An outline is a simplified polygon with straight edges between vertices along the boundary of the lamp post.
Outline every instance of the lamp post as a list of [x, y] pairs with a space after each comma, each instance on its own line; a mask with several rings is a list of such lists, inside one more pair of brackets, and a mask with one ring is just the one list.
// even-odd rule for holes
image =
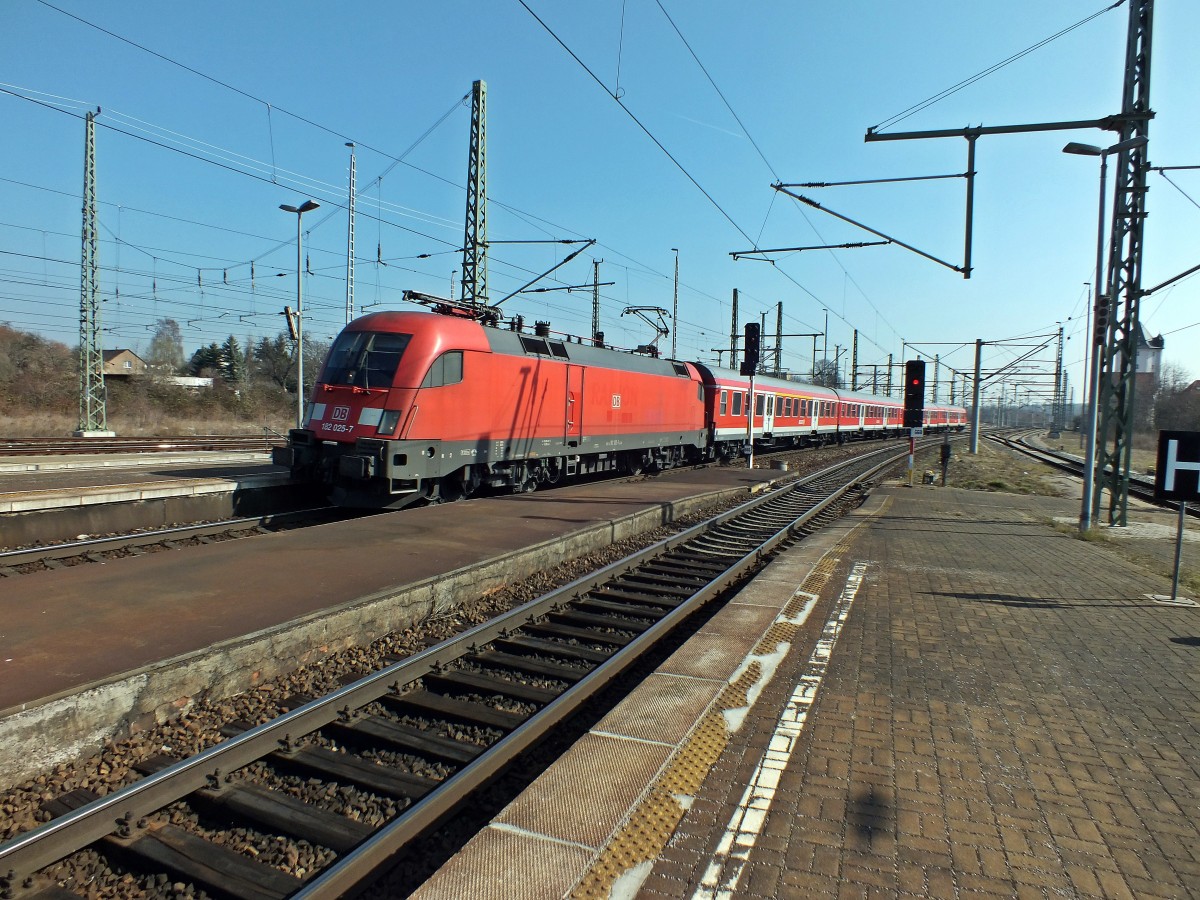
[[304, 406], [305, 401], [303, 379], [303, 317], [302, 294], [303, 261], [302, 242], [302, 215], [319, 207], [318, 202], [307, 200], [298, 207], [285, 204], [281, 204], [279, 208], [283, 211], [296, 214], [297, 218], [297, 314], [296, 318], [297, 352], [297, 428], [303, 428]]
[[1105, 349], [1103, 333], [1107, 326], [1101, 327], [1101, 312], [1107, 310], [1110, 299], [1103, 264], [1107, 162], [1108, 155], [1144, 145], [1147, 139], [1144, 135], [1113, 144], [1107, 149], [1072, 141], [1062, 148], [1064, 153], [1100, 157], [1100, 167], [1096, 267], [1091, 340], [1091, 356], [1086, 385], [1085, 450], [1083, 489], [1079, 522], [1079, 530], [1084, 533], [1090, 529], [1094, 493], [1098, 406], [1100, 382], [1100, 355]]

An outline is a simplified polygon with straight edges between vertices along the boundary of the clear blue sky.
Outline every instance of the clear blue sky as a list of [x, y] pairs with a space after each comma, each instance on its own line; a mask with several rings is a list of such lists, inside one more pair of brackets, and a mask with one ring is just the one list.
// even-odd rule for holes
[[[873, 240], [871, 235], [773, 192], [771, 183], [883, 178], [965, 172], [964, 139], [864, 143], [866, 129], [1104, 9], [1104, 0], [948, 0], [725, 3], [634, 0], [581, 3], [525, 2], [581, 61], [576, 61], [519, 1], [421, 3], [213, 2], [187, 5], [125, 0], [6, 0], [2, 85], [0, 103], [0, 321], [71, 344], [77, 342], [84, 111], [98, 106], [97, 159], [105, 347], [145, 349], [158, 318], [178, 320], [188, 353], [207, 342], [278, 334], [295, 291], [295, 219], [277, 206], [315, 198], [323, 208], [306, 216], [308, 334], [330, 338], [344, 322], [348, 139], [358, 143], [357, 304], [366, 309], [398, 308], [405, 287], [446, 295], [461, 258], [470, 106], [460, 102], [477, 78], [488, 82], [488, 234], [493, 242], [587, 237], [600, 243], [555, 274], [558, 284], [591, 283], [591, 258], [603, 258], [603, 329], [611, 342], [632, 347], [653, 335], [625, 306], [672, 306], [674, 247], [681, 263], [679, 357], [714, 360], [713, 348], [729, 346], [731, 290], [739, 288], [743, 322], [783, 304], [785, 332], [829, 331], [830, 356], [858, 330], [860, 366], [901, 360], [904, 340], [964, 371], [972, 367], [974, 343], [1066, 330], [1070, 384], [1081, 385], [1086, 300], [1094, 264], [1099, 161], [1060, 152], [1068, 139], [1108, 146], [1112, 133], [1093, 131], [987, 137], [978, 140], [974, 259], [971, 280], [896, 246], [780, 255], [777, 264], [730, 258], [732, 251]], [[1124, 4], [889, 129], [906, 131], [1098, 118], [1119, 111], [1128, 11]], [[1193, 61], [1200, 9], [1192, 0], [1158, 0], [1153, 44], [1151, 164], [1200, 165], [1200, 67]], [[951, 180], [802, 191], [819, 202], [950, 262], [963, 262], [964, 182]], [[1143, 284], [1150, 287], [1200, 262], [1200, 171], [1151, 175]], [[1144, 330], [1166, 336], [1165, 358], [1200, 378], [1200, 275], [1143, 301]], [[562, 258], [568, 247], [495, 243], [490, 252], [490, 294], [497, 299]], [[579, 335], [590, 330], [590, 291], [516, 296], [504, 308]], [[805, 372], [811, 363], [811, 339], [785, 339], [785, 366]], [[996, 348], [987, 363], [997, 365], [1024, 350]]]

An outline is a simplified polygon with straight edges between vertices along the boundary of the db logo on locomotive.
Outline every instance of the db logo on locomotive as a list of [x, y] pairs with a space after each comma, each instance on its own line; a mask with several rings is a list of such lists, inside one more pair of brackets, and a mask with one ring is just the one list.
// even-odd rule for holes
[[338, 406], [333, 408], [331, 419], [334, 421], [344, 421], [348, 420], [350, 412], [350, 408], [347, 406]]

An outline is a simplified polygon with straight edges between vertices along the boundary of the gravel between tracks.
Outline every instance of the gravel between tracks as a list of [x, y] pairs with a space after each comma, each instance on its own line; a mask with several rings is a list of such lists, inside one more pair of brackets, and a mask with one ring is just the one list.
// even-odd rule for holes
[[[368, 646], [343, 651], [225, 700], [200, 702], [177, 720], [106, 745], [100, 753], [71, 764], [64, 764], [0, 794], [0, 843], [51, 819], [40, 805], [71, 790], [85, 788], [104, 796], [141, 778], [134, 766], [155, 756], [184, 759], [222, 741], [220, 727], [236, 719], [256, 724], [268, 721], [285, 710], [288, 697], [325, 695], [347, 681], [388, 665], [389, 658], [407, 657], [424, 649], [742, 502], [743, 498], [709, 506], [681, 520], [576, 559], [466, 603], [452, 612], [432, 617], [404, 631], [389, 635]], [[182, 897], [203, 896], [191, 885], [129, 874], [91, 850], [76, 855], [54, 869], [55, 878], [86, 889], [88, 897]], [[297, 865], [311, 870], [324, 864], [326, 851], [296, 841], [274, 846], [275, 839], [248, 832], [222, 838], [235, 850], [293, 873]], [[376, 825], [394, 816], [405, 804], [352, 788], [331, 789], [321, 784], [321, 804], [359, 821]], [[310, 800], [310, 780], [257, 763], [243, 771], [243, 776]], [[774, 456], [786, 459], [792, 472], [800, 474], [824, 467], [860, 449], [832, 448], [822, 451], [808, 450]], [[199, 834], [208, 834], [201, 817], [182, 803], [159, 815]], [[486, 744], [496, 737], [456, 728], [455, 738]], [[435, 767], [420, 773], [439, 780], [444, 774]]]

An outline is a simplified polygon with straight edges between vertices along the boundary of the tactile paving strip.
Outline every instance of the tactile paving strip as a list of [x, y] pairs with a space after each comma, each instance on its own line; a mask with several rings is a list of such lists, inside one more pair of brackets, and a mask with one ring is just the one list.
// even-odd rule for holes
[[[760, 662], [751, 661], [736, 679], [726, 685], [627, 818], [595, 860], [587, 873], [575, 886], [569, 895], [580, 900], [610, 897], [616, 881], [631, 869], [643, 864], [649, 864], [660, 855], [686, 813], [686, 805], [695, 794], [727, 745], [730, 733], [724, 713], [748, 706], [750, 692], [763, 675]], [[793, 620], [818, 597], [834, 573], [857, 528], [853, 528], [819, 559], [747, 657], [766, 657], [793, 643], [800, 625]]]
[[[654, 860], [666, 845], [684, 815], [687, 799], [694, 795], [725, 748], [730, 735], [724, 713], [748, 706], [748, 693], [764, 674], [761, 664], [753, 660], [735, 680], [726, 685], [662, 772], [571, 894], [575, 898], [608, 898], [617, 878], [632, 867]], [[838, 561], [826, 556], [804, 581], [796, 595], [785, 607], [783, 617], [793, 618], [807, 600], [803, 595], [816, 596], [828, 580]], [[751, 656], [766, 656], [777, 652], [782, 644], [791, 644], [798, 627], [792, 622], [777, 621], [770, 626], [754, 648]]]

